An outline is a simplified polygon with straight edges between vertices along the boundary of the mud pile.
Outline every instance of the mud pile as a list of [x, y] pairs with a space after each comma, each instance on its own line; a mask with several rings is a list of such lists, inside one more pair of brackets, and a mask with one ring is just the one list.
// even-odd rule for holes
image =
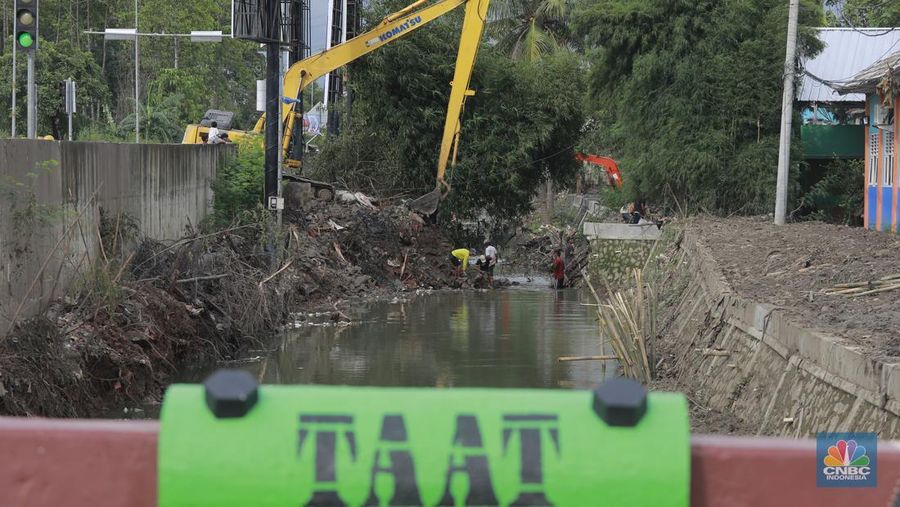
[[404, 207], [379, 208], [368, 202], [313, 202], [306, 210], [285, 212], [282, 227], [268, 226], [266, 212], [227, 229], [207, 234], [194, 233], [169, 245], [143, 239], [136, 247], [105, 257], [72, 288], [68, 296], [55, 302], [39, 317], [18, 324], [0, 344], [0, 415], [96, 416], [127, 403], [146, 405], [158, 402], [177, 369], [185, 364], [231, 358], [242, 349], [258, 346], [265, 337], [277, 331], [293, 312], [325, 310], [341, 316], [339, 308], [357, 298], [378, 296], [404, 290], [468, 286], [470, 282], [453, 278], [447, 259], [451, 246], [438, 229]]

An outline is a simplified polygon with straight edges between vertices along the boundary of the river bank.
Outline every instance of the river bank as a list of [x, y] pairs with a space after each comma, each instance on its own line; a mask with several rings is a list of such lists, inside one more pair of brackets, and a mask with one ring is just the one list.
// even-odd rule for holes
[[[669, 226], [651, 251], [643, 277], [655, 296], [656, 332], [647, 340], [654, 387], [685, 392], [691, 403], [693, 429], [703, 432], [803, 437], [822, 431], [874, 431], [882, 438], [895, 438], [900, 432], [900, 374], [897, 362], [895, 333], [883, 332], [882, 322], [872, 322], [875, 311], [889, 319], [897, 305], [888, 290], [865, 289], [890, 275], [896, 264], [896, 238], [882, 233], [818, 223], [799, 223], [778, 227], [761, 218], [730, 218], [699, 217]], [[834, 293], [834, 287], [862, 287], [862, 294]]]
[[452, 246], [440, 230], [402, 206], [377, 207], [366, 200], [348, 202], [313, 202], [303, 211], [284, 212], [284, 225], [269, 235], [265, 212], [246, 217], [230, 228], [209, 233], [194, 232], [169, 245], [140, 238], [122, 217], [105, 217], [96, 233], [102, 237], [102, 254], [63, 296], [52, 302], [36, 317], [17, 323], [5, 339], [0, 340], [0, 414], [66, 417], [92, 417], [124, 405], [151, 405], [159, 401], [166, 386], [182, 365], [231, 359], [243, 349], [255, 347], [279, 330], [294, 312], [327, 312], [336, 321], [347, 319], [344, 309], [355, 301], [417, 290], [473, 286], [471, 280], [453, 277], [446, 258]]

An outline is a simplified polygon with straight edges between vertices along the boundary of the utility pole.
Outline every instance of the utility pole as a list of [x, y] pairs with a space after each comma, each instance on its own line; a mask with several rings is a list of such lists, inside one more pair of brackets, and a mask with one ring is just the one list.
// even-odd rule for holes
[[779, 155], [776, 189], [775, 218], [775, 225], [784, 225], [786, 221], [787, 195], [788, 180], [790, 164], [791, 136], [793, 113], [794, 89], [794, 83], [796, 71], [796, 55], [799, 0], [790, 0], [785, 63], [783, 79], [784, 80]]
[[280, 144], [280, 140], [278, 136], [281, 114], [279, 90], [280, 58], [280, 40], [275, 40], [280, 32], [280, 3], [274, 0], [270, 0], [267, 4], [268, 19], [271, 24], [269, 36], [273, 39], [266, 43], [266, 89], [265, 154], [264, 184], [267, 207], [274, 211], [273, 199], [278, 197], [278, 167]]

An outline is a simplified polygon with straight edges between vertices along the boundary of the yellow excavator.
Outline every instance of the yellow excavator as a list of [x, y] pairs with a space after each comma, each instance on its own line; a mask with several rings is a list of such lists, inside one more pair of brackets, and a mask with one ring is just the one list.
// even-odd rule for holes
[[[455, 164], [458, 150], [462, 113], [466, 97], [474, 95], [474, 91], [468, 88], [486, 22], [489, 0], [440, 0], [429, 5], [428, 0], [419, 0], [388, 16], [372, 29], [348, 41], [295, 63], [286, 72], [283, 85], [284, 95], [281, 114], [283, 125], [282, 151], [284, 167], [297, 170], [301, 162], [294, 157], [294, 143], [300, 143], [294, 133], [298, 123], [302, 124], [302, 111], [295, 111], [296, 100], [305, 88], [324, 75], [409, 34], [461, 6], [465, 6], [464, 18], [439, 155], [435, 189], [410, 203], [410, 207], [425, 214], [435, 213], [441, 199], [451, 190], [445, 178], [448, 163]], [[201, 144], [206, 142], [208, 127], [200, 125], [188, 125], [183, 140], [184, 144]], [[252, 130], [257, 133], [263, 133], [266, 119], [264, 114]], [[232, 140], [242, 137], [246, 132], [224, 129]]]

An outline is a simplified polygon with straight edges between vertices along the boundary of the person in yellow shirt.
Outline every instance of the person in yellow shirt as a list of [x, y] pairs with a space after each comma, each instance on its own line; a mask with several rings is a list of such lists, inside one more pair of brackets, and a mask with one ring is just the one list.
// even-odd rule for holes
[[458, 248], [452, 251], [450, 256], [450, 260], [455, 269], [455, 273], [458, 277], [467, 269], [469, 257], [476, 254], [475, 249]]

